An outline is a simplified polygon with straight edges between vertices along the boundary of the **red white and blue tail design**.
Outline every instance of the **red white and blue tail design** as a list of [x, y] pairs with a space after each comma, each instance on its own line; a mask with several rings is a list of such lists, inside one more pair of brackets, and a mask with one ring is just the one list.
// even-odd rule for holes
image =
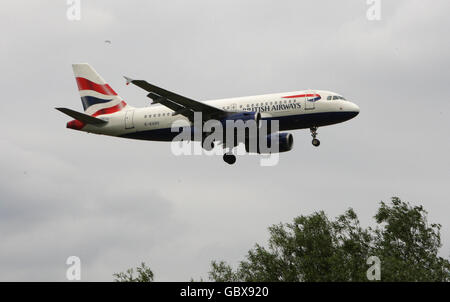
[[86, 63], [81, 64], [73, 64], [73, 69], [85, 113], [92, 116], [95, 116], [114, 113], [121, 110], [127, 106], [126, 102], [120, 97], [90, 65]]

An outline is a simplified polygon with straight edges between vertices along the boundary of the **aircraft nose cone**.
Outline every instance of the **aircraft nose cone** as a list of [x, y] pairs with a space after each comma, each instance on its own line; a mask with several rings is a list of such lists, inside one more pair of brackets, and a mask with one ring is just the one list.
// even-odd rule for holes
[[360, 110], [359, 106], [354, 103], [351, 103], [350, 108], [351, 106], [350, 110], [354, 116], [352, 117], [356, 117], [359, 114]]
[[347, 101], [344, 105], [341, 105], [341, 110], [343, 110], [343, 112], [342, 112], [345, 117], [345, 120], [347, 120], [351, 119], [355, 117], [359, 114], [360, 110], [359, 106], [354, 103], [350, 102]]

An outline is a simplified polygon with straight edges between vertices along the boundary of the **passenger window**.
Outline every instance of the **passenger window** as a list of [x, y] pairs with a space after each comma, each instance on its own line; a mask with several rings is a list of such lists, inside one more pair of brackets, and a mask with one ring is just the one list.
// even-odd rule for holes
[[332, 96], [328, 96], [327, 99], [327, 100], [331, 100], [332, 98]]

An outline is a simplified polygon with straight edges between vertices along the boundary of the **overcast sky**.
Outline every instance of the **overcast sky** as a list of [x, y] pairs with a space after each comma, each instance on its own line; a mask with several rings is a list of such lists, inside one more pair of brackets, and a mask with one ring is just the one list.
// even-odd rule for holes
[[[353, 207], [364, 226], [372, 224], [379, 202], [397, 196], [414, 204], [422, 204], [429, 212], [429, 221], [442, 223], [442, 256], [450, 257], [449, 185], [450, 177], [449, 105], [450, 85], [449, 0], [382, 1], [381, 21], [369, 21], [366, 16], [368, 6], [365, 0], [275, 1], [91, 1], [81, 0], [81, 21], [68, 21], [66, 1], [3, 1], [0, 5], [0, 82], [2, 87], [0, 149], [0, 280], [65, 281], [67, 256], [81, 257], [83, 281], [110, 281], [114, 272], [123, 271], [144, 261], [153, 269], [157, 281], [187, 281], [191, 278], [206, 278], [211, 259], [226, 260], [235, 266], [256, 242], [264, 244], [268, 237], [268, 226], [323, 209], [332, 218]], [[167, 143], [128, 140], [82, 133], [64, 128], [69, 118], [52, 108], [58, 106], [83, 110], [70, 64], [89, 62], [129, 104], [138, 107], [149, 105], [144, 91], [132, 85], [126, 86], [122, 75], [143, 79], [197, 100], [202, 100], [308, 89], [325, 89], [340, 93], [361, 107], [361, 115], [345, 123], [318, 129], [321, 147], [313, 148], [309, 130], [294, 130], [294, 150], [281, 155], [278, 166], [261, 168], [258, 156], [240, 156], [234, 166], [229, 166], [218, 156], [173, 156]]]

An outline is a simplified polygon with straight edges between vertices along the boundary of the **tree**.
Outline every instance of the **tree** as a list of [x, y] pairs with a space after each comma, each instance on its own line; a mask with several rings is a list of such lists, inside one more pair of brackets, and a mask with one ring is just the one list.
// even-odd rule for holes
[[115, 283], [116, 282], [152, 282], [154, 277], [153, 273], [150, 268], [146, 266], [144, 262], [142, 262], [140, 267], [136, 267], [137, 274], [135, 277], [133, 268], [128, 269], [126, 272], [114, 273], [113, 275]]
[[362, 228], [355, 212], [351, 208], [333, 221], [329, 220], [323, 211], [307, 216], [299, 216], [290, 224], [280, 224], [269, 227], [270, 237], [267, 248], [257, 244], [248, 253], [246, 259], [240, 262], [236, 271], [224, 261], [212, 261], [208, 279], [214, 281], [367, 281], [366, 273], [369, 267], [366, 262], [370, 256], [377, 256], [381, 262], [381, 281], [450, 281], [450, 261], [438, 256], [438, 251], [441, 246], [439, 224], [428, 224], [426, 211], [421, 206], [413, 207], [408, 203], [402, 202], [398, 197], [393, 197], [389, 206], [382, 201], [375, 218], [377, 228]]
[[383, 264], [384, 270], [383, 274], [389, 277], [389, 281], [450, 281], [450, 268], [449, 261], [438, 256], [438, 251], [441, 246], [440, 232], [441, 224], [429, 224], [427, 221], [427, 213], [422, 206], [411, 207], [410, 205], [403, 202], [398, 198], [394, 197], [392, 200], [392, 208], [382, 202], [380, 207], [375, 217], [377, 223], [384, 226], [375, 231], [374, 241], [375, 245], [374, 254], [379, 256]]

